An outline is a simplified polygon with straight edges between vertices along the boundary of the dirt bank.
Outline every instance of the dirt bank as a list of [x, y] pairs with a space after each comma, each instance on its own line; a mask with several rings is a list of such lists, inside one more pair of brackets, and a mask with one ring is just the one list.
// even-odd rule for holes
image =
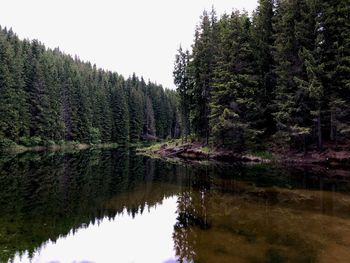
[[222, 149], [215, 149], [209, 148], [200, 143], [188, 143], [180, 145], [171, 143], [164, 143], [155, 145], [145, 148], [139, 149], [140, 153], [148, 155], [152, 157], [160, 157], [166, 159], [178, 159], [190, 161], [205, 161], [207, 160], [223, 162], [245, 162], [266, 163], [271, 162], [271, 159], [255, 156], [251, 154], [238, 154], [231, 151], [226, 150]]
[[299, 165], [310, 165], [315, 164], [335, 167], [340, 166], [350, 166], [350, 151], [344, 148], [335, 150], [330, 148], [327, 148], [321, 151], [313, 150], [306, 153], [301, 153], [296, 151], [280, 152], [247, 153], [239, 154], [229, 150], [213, 148], [210, 148], [198, 142], [188, 143], [183, 144], [175, 143], [166, 143], [154, 145], [143, 149], [139, 149], [139, 152], [155, 157], [159, 157], [167, 159], [178, 159], [190, 161], [203, 161], [207, 160], [211, 161], [228, 162], [266, 163], [274, 162], [277, 163], [283, 163]]

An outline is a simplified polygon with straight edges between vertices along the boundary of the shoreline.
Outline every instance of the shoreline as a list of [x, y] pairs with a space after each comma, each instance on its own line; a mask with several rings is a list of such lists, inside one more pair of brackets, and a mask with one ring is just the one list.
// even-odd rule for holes
[[211, 162], [232, 163], [236, 162], [249, 163], [271, 163], [302, 166], [313, 165], [320, 165], [328, 167], [350, 167], [350, 151], [344, 150], [335, 150], [326, 148], [322, 151], [313, 150], [306, 153], [294, 152], [295, 151], [281, 152], [275, 152], [271, 151], [261, 152], [247, 152], [239, 154], [229, 150], [212, 148], [206, 146], [198, 142], [180, 144], [177, 142], [165, 142], [138, 149], [138, 153], [154, 158], [160, 158], [168, 160], [177, 160], [190, 162], [213, 161]]
[[47, 146], [34, 146], [28, 147], [21, 145], [16, 145], [5, 147], [7, 148], [0, 149], [0, 153], [5, 154], [19, 154], [27, 152], [48, 152], [69, 151], [78, 151], [90, 149], [108, 149], [117, 148], [119, 145], [115, 143], [96, 144], [72, 143], [69, 143], [65, 144], [61, 144], [63, 145], [55, 144]]

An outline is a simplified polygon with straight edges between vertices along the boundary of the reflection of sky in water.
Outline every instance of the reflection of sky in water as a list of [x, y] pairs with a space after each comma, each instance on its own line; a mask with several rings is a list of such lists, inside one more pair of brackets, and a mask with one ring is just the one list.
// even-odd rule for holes
[[78, 229], [74, 235], [71, 231], [68, 236], [59, 238], [56, 243], [49, 241], [35, 252], [31, 262], [27, 253], [20, 258], [17, 254], [13, 262], [33, 263], [46, 262], [54, 263], [59, 262], [78, 262], [83, 263], [98, 262], [120, 262], [165, 263], [176, 262], [176, 259], [172, 235], [176, 221], [177, 197], [172, 197], [163, 200], [162, 204], [152, 208], [144, 210], [143, 214], [136, 214], [134, 219], [124, 211], [123, 214], [118, 215], [112, 220], [105, 218], [99, 222], [86, 228]]

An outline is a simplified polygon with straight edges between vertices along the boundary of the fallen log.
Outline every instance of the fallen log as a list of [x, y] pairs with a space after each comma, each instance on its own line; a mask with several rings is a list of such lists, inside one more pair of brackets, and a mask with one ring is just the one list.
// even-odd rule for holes
[[165, 158], [166, 157], [176, 156], [186, 151], [188, 149], [183, 149], [179, 150], [165, 154]]

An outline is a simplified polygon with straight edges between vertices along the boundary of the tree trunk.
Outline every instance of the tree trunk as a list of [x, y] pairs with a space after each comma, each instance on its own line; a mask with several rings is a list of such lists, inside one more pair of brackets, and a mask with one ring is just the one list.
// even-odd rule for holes
[[330, 123], [331, 121], [330, 125], [331, 123], [330, 130], [330, 137], [331, 141], [334, 141], [335, 140], [334, 129], [334, 125], [333, 127], [334, 122], [334, 118], [333, 111], [331, 111], [331, 119]]
[[319, 109], [318, 114], [317, 123], [318, 139], [318, 149], [321, 150], [322, 150], [322, 134], [321, 119], [321, 112]]
[[307, 152], [306, 145], [306, 136], [307, 135], [303, 134], [303, 148], [304, 156], [305, 156]]

